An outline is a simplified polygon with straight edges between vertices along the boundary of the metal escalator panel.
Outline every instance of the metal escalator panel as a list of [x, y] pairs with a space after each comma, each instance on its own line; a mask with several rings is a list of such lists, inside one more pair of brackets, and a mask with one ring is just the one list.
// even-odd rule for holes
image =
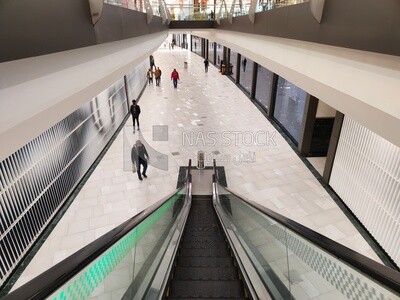
[[217, 211], [222, 213], [229, 223], [254, 268], [274, 299], [400, 299], [400, 279], [399, 273], [365, 257], [295, 222], [250, 201], [237, 196], [217, 182], [214, 189]]
[[166, 299], [245, 299], [243, 282], [239, 279], [238, 272], [233, 258], [212, 203], [212, 196], [192, 196], [192, 203], [191, 208], [183, 235], [181, 239], [176, 260], [176, 265], [172, 272], [172, 277]]

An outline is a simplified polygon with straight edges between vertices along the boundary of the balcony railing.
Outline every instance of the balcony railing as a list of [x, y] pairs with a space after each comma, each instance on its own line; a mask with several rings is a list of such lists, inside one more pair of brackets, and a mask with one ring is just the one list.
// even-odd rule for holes
[[[251, 0], [245, 0], [238, 3], [240, 1], [219, 1], [215, 4], [184, 5], [176, 4], [166, 4], [166, 7], [170, 13], [171, 20], [211, 20], [218, 17], [222, 19], [228, 18], [232, 13], [232, 17], [235, 17], [249, 14], [251, 4]], [[286, 6], [309, 2], [309, 0], [253, 0], [258, 2], [256, 4], [255, 12], [260, 12]], [[143, 12], [146, 12], [146, 0], [104, 0], [105, 3]], [[159, 1], [149, 1], [154, 15], [161, 16], [161, 11]]]
[[191, 5], [168, 4], [167, 3], [167, 8], [171, 15], [171, 20], [210, 20], [214, 18], [215, 6], [213, 5], [197, 5], [199, 6]]

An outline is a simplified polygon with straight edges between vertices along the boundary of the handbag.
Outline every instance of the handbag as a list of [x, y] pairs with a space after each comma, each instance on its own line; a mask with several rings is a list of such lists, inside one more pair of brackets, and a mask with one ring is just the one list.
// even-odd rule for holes
[[136, 165], [133, 161], [132, 163], [132, 172], [135, 173], [137, 172]]

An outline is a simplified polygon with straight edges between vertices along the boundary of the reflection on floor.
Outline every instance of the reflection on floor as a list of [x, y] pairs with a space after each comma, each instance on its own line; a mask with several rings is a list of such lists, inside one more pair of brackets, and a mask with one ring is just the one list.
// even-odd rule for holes
[[[379, 259], [313, 175], [293, 151], [284, 139], [230, 79], [220, 74], [217, 68], [210, 66], [208, 73], [204, 73], [203, 59], [197, 55], [181, 49], [170, 50], [162, 48], [153, 54], [158, 65], [163, 72], [161, 86], [152, 85], [148, 86], [139, 102], [141, 109], [141, 135], [132, 136], [131, 119], [120, 134], [64, 216], [21, 276], [16, 286], [20, 285], [34, 277], [171, 192], [175, 189], [180, 166], [186, 166], [190, 158], [195, 161], [198, 149], [205, 151], [206, 165], [211, 165], [214, 157], [218, 165], [225, 167], [228, 185], [234, 191], [311, 228], [375, 260]], [[132, 173], [128, 155], [131, 144], [139, 137], [155, 150], [147, 173], [148, 178], [141, 181]], [[180, 74], [178, 88], [174, 90], [169, 74], [175, 67]], [[167, 155], [167, 170], [153, 166], [162, 153]], [[153, 134], [160, 131], [168, 134], [159, 139]], [[188, 62], [188, 68], [184, 68], [184, 61]]]
[[324, 168], [326, 160], [326, 157], [307, 157], [307, 159], [318, 172], [322, 177], [324, 169]]

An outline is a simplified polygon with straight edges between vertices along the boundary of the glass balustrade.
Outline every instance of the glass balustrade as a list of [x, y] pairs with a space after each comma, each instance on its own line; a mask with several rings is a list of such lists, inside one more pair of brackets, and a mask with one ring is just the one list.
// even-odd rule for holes
[[[203, 4], [203, 3], [196, 5], [172, 4], [167, 1], [166, 7], [169, 11], [172, 20], [212, 20], [217, 18], [222, 19], [228, 18], [231, 13], [233, 18], [235, 17], [249, 14], [251, 3], [249, 0], [245, 0], [240, 3], [237, 0], [233, 6], [233, 1], [217, 1], [216, 4]], [[309, 0], [261, 0], [256, 3], [255, 12], [260, 12], [286, 6], [309, 2]], [[104, 0], [104, 3], [139, 11], [146, 12], [144, 0]], [[154, 15], [160, 16], [162, 12], [159, 6], [159, 1], [149, 1]]]
[[181, 189], [161, 206], [116, 243], [112, 247], [105, 251], [49, 297], [47, 299], [97, 299], [102, 297], [116, 299], [142, 299], [148, 289], [149, 284], [157, 270], [159, 264], [163, 257], [164, 253], [161, 253], [166, 240], [170, 238], [175, 228], [177, 218], [184, 205], [187, 187], [186, 186]]
[[[299, 234], [252, 206], [220, 185], [217, 185], [220, 204], [225, 215], [229, 220], [235, 232], [252, 263], [267, 288], [276, 299], [399, 299], [399, 294], [375, 281], [371, 274], [367, 275]], [[378, 268], [386, 268], [380, 264]]]
[[198, 5], [200, 6], [192, 5], [167, 4], [166, 6], [170, 13], [172, 21], [173, 20], [210, 20], [214, 18], [214, 5]]
[[[146, 12], [146, 8], [145, 10], [146, 5], [144, 0], [104, 0], [104, 3], [121, 7], [125, 8], [142, 12]], [[159, 2], [157, 1], [149, 1], [150, 4], [152, 8], [153, 14], [154, 15], [161, 16], [161, 10], [159, 6]]]

